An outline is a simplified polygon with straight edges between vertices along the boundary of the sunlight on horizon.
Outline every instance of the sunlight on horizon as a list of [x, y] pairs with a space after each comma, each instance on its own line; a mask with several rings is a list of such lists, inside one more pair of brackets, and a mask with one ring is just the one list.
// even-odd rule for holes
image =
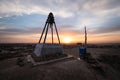
[[63, 43], [71, 43], [72, 39], [70, 37], [67, 37], [63, 38]]

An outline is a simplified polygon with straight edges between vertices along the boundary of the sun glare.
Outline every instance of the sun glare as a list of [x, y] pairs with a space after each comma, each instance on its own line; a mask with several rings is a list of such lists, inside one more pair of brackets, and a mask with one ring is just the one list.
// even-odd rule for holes
[[71, 42], [71, 38], [67, 37], [63, 39], [64, 43], [70, 43]]

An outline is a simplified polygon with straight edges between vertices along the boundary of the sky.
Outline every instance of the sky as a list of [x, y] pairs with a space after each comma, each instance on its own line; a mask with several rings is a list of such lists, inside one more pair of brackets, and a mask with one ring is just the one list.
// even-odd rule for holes
[[[0, 0], [0, 43], [37, 43], [41, 34], [43, 28], [45, 24], [48, 15], [51, 11], [54, 15], [54, 16], [58, 31], [60, 37], [61, 43], [65, 43], [69, 42], [72, 43], [76, 43], [80, 42], [84, 43], [84, 28], [86, 25], [87, 31], [88, 43], [120, 43], [120, 0]], [[51, 42], [51, 38], [50, 31], [47, 38], [47, 42]], [[55, 36], [54, 38], [55, 42], [57, 42], [57, 38]]]

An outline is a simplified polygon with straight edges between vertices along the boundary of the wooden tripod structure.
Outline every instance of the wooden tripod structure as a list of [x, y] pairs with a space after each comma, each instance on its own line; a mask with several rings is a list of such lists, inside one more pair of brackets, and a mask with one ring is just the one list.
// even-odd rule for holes
[[[50, 12], [47, 19], [44, 27], [40, 38], [39, 41], [40, 44], [41, 42], [41, 40], [43, 36], [43, 35], [45, 31], [45, 35], [43, 43], [46, 43], [46, 38], [48, 33], [48, 29], [51, 28], [51, 32], [52, 40], [52, 45], [54, 43], [53, 30], [55, 26], [55, 29], [57, 36], [59, 44], [60, 44], [60, 40], [57, 29], [56, 24], [54, 20], [54, 16], [53, 13]], [[53, 26], [54, 26], [54, 27], [53, 28]]]

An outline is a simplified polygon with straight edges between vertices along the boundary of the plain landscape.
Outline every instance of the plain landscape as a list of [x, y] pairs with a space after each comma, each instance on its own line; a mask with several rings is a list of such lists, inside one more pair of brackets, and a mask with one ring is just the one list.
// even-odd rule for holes
[[[64, 53], [73, 56], [73, 58], [51, 63], [42, 65], [34, 66], [30, 63], [25, 62], [24, 66], [21, 66], [21, 67], [17, 65], [17, 61], [19, 57], [23, 57], [25, 58], [28, 54], [32, 54], [34, 50], [35, 46], [35, 44], [0, 44], [0, 79], [3, 80], [120, 80], [120, 44], [93, 44], [89, 44], [88, 47], [87, 51], [92, 57], [95, 61], [86, 60], [78, 59], [79, 57], [79, 49], [80, 45], [75, 45], [77, 44], [71, 45], [63, 45]], [[98, 62], [96, 64], [95, 60], [96, 61]]]

